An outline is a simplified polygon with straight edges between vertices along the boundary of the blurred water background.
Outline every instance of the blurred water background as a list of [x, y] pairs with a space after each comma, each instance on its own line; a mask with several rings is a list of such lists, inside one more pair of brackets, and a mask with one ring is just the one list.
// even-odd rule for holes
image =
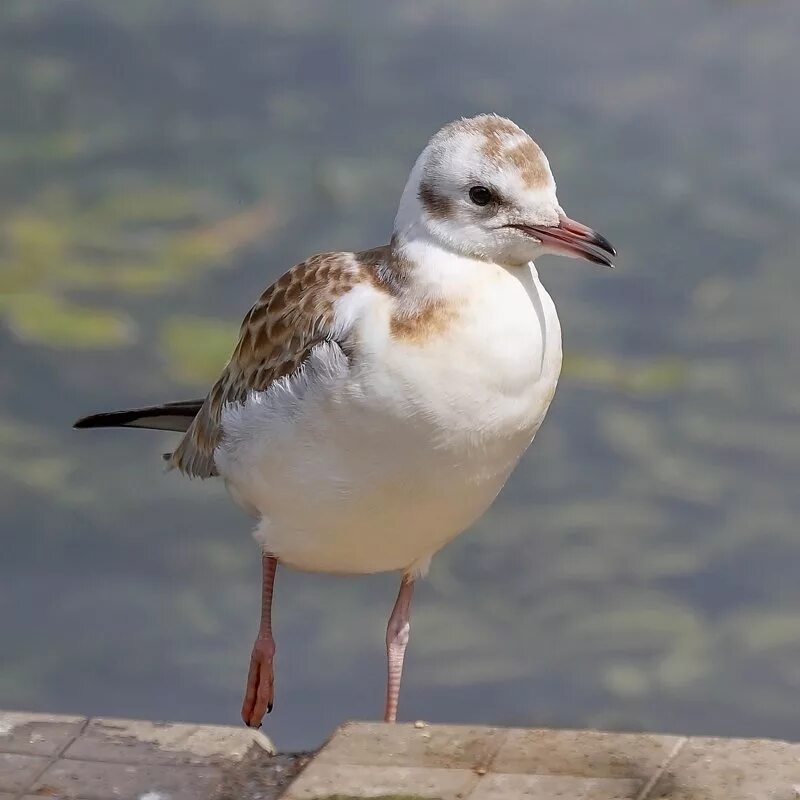
[[[346, 2], [215, 0], [3, 0], [0, 17], [0, 707], [235, 723], [259, 610], [259, 562], [247, 521], [226, 499], [222, 486], [163, 475], [160, 454], [175, 441], [169, 434], [121, 431], [76, 433], [71, 420], [91, 411], [202, 395], [226, 359], [244, 311], [268, 282], [313, 251], [384, 244], [407, 171], [429, 135], [450, 118], [490, 110], [509, 115], [533, 134], [549, 155], [567, 212], [604, 232], [621, 251], [616, 274], [576, 261], [542, 258], [539, 271], [558, 304], [565, 334], [566, 367], [554, 405], [537, 440], [489, 515], [439, 556], [416, 599], [401, 715], [409, 719], [800, 737], [800, 367], [800, 225], [800, 8], [796, 0], [634, 2], [630, 0]], [[277, 701], [265, 729], [282, 748], [311, 747], [344, 718], [376, 718], [382, 706], [384, 625], [396, 591], [395, 575], [346, 580], [281, 571], [276, 585]]]

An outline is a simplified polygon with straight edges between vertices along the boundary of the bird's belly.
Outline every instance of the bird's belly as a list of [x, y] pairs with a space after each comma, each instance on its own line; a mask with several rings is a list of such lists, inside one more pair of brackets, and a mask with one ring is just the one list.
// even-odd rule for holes
[[533, 434], [524, 431], [500, 444], [496, 441], [481, 444], [451, 435], [447, 446], [432, 447], [438, 432], [423, 425], [398, 426], [396, 419], [381, 419], [381, 415], [355, 408], [350, 416], [339, 413], [329, 420], [319, 416], [288, 446], [275, 443], [261, 454], [260, 461], [237, 474], [226, 476], [235, 496], [241, 497], [261, 517], [256, 533], [257, 540], [284, 563], [303, 570], [339, 573], [366, 573], [391, 570], [423, 570], [429, 557], [471, 524], [486, 510], [502, 487]]
[[227, 424], [238, 447], [217, 461], [234, 498], [261, 518], [255, 536], [262, 546], [284, 563], [308, 571], [363, 573], [393, 570], [424, 572], [432, 555], [471, 524], [490, 506], [540, 425], [555, 390], [561, 362], [560, 332], [550, 298], [544, 294], [550, 305], [543, 318], [532, 310], [531, 316], [507, 317], [499, 331], [472, 321], [450, 341], [440, 341], [422, 351], [400, 345], [382, 353], [375, 362], [352, 366], [346, 363], [319, 372], [329, 376], [327, 384], [311, 382], [295, 406], [264, 414], [269, 397], [253, 403]]

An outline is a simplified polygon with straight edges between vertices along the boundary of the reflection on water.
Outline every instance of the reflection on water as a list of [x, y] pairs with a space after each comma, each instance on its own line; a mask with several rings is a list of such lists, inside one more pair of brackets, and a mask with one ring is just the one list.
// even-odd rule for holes
[[[68, 423], [89, 410], [199, 395], [225, 359], [242, 312], [268, 281], [312, 251], [384, 242], [407, 169], [428, 135], [447, 119], [491, 109], [506, 113], [533, 132], [549, 154], [567, 210], [607, 234], [622, 252], [616, 275], [554, 258], [539, 267], [560, 308], [567, 352], [565, 374], [549, 420], [499, 501], [477, 528], [439, 556], [416, 604], [402, 715], [440, 720], [619, 727], [800, 737], [800, 540], [798, 536], [800, 439], [798, 213], [800, 209], [800, 107], [795, 103], [800, 21], [795, 2], [631, 4], [622, 0], [549, 2], [385, 4], [353, 1], [347, 13], [308, 2], [51, 3], [28, 0], [0, 7], [2, 241], [0, 248], [0, 495], [2, 506], [0, 706], [231, 722], [236, 720], [258, 605], [258, 558], [244, 521], [217, 486], [162, 475], [160, 457], [171, 437], [136, 432], [73, 433]], [[311, 746], [344, 717], [375, 717], [382, 701], [384, 623], [396, 590], [393, 575], [345, 580], [281, 572], [277, 581], [278, 696], [266, 729], [282, 747]]]

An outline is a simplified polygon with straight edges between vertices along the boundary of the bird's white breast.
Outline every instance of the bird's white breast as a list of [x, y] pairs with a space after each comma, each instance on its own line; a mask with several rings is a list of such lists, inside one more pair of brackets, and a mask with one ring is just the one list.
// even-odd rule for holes
[[282, 561], [302, 569], [328, 572], [424, 571], [432, 554], [476, 520], [490, 505], [540, 425], [554, 393], [561, 365], [561, 332], [554, 305], [533, 268], [511, 271], [491, 265], [468, 262], [451, 289], [454, 312], [448, 326], [420, 339], [391, 334], [392, 299], [369, 285], [355, 288], [336, 312], [349, 317], [358, 346], [350, 359], [333, 343], [317, 346], [302, 374], [251, 397], [246, 406], [227, 409], [223, 420], [225, 435], [216, 463], [235, 498], [261, 518], [256, 535], [264, 547]]

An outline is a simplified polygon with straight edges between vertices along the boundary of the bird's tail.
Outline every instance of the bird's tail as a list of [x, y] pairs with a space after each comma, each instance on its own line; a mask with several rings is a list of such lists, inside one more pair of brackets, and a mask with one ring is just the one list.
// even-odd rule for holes
[[76, 421], [73, 427], [77, 429], [111, 427], [128, 427], [183, 432], [187, 430], [203, 404], [202, 400], [172, 402], [160, 405], [128, 410], [100, 413], [87, 416]]

